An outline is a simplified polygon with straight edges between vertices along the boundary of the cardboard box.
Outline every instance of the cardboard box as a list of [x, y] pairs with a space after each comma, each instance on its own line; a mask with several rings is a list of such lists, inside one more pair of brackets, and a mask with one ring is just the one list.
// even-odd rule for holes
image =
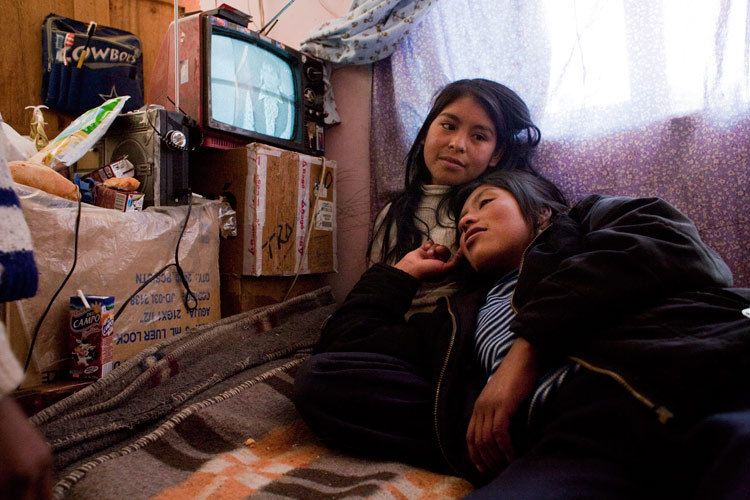
[[95, 184], [93, 189], [95, 205], [104, 208], [112, 209], [124, 212], [133, 211], [140, 211], [143, 209], [144, 197], [144, 193], [136, 191], [123, 191], [107, 187], [101, 184]]
[[84, 388], [94, 382], [94, 380], [69, 380], [55, 382], [48, 384], [42, 384], [31, 387], [20, 388], [13, 392], [13, 398], [23, 409], [26, 415], [30, 417], [42, 410]]
[[280, 303], [286, 298], [292, 298], [318, 289], [326, 285], [325, 275], [320, 274], [299, 276], [296, 282], [291, 278], [274, 276], [270, 277], [253, 277], [228, 274], [221, 274], [221, 306], [222, 318], [260, 307]]
[[336, 162], [320, 157], [314, 157], [253, 142], [246, 147], [227, 150], [206, 150], [198, 152], [191, 158], [191, 183], [195, 191], [210, 197], [225, 195], [237, 210], [238, 234], [236, 238], [222, 239], [220, 251], [220, 268], [222, 273], [250, 276], [286, 276], [332, 272], [337, 271], [336, 240]]
[[83, 176], [84, 180], [89, 178], [99, 183], [102, 183], [109, 178], [134, 177], [135, 173], [135, 169], [132, 163], [125, 158], [124, 158], [97, 169]]

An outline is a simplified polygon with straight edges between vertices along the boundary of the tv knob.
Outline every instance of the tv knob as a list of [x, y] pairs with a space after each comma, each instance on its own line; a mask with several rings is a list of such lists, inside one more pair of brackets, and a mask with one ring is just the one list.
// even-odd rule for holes
[[312, 88], [309, 87], [305, 88], [303, 92], [304, 98], [306, 102], [312, 104], [316, 101], [317, 95], [315, 91]]
[[305, 71], [306, 75], [309, 80], [316, 81], [323, 79], [323, 74], [322, 67], [308, 66]]
[[167, 145], [172, 148], [178, 150], [183, 150], [187, 149], [187, 138], [183, 132], [176, 130], [170, 130], [166, 135], [164, 139]]

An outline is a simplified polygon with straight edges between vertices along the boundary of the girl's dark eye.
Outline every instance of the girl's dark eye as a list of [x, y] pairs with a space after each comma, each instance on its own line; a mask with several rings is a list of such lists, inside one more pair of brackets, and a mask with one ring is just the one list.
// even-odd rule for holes
[[487, 204], [488, 203], [492, 201], [492, 199], [490, 198], [481, 199], [478, 205], [481, 208]]
[[446, 130], [454, 130], [455, 128], [453, 124], [449, 122], [445, 122], [441, 124], [441, 127], [445, 129]]
[[480, 134], [475, 134], [474, 136], [475, 140], [482, 142], [482, 141], [486, 141], [487, 139], [486, 137]]

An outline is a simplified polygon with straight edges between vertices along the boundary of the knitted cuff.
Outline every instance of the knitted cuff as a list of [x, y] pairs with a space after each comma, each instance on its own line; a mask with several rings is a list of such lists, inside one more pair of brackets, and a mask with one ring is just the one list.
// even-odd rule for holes
[[2, 302], [34, 296], [37, 290], [38, 282], [38, 274], [32, 250], [26, 251], [4, 252], [0, 251], [0, 302]]

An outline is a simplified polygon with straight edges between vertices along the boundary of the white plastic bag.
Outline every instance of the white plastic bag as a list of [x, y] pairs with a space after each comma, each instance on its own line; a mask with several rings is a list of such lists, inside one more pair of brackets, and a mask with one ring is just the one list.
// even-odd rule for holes
[[37, 152], [33, 142], [29, 139], [25, 138], [9, 125], [2, 120], [2, 116], [0, 114], [0, 127], [7, 141], [3, 141], [4, 149], [3, 153], [7, 161], [26, 160]]
[[[142, 284], [164, 266], [174, 261], [175, 249], [187, 212], [187, 206], [150, 208], [141, 212], [122, 212], [93, 206], [83, 203], [80, 221], [77, 264], [72, 275], [50, 309], [37, 337], [29, 373], [24, 386], [50, 381], [66, 369], [69, 354], [65, 352], [69, 299], [80, 289], [87, 295], [111, 295], [115, 297], [115, 312], [119, 310], [127, 298]], [[198, 306], [189, 312], [184, 304], [185, 290], [173, 266], [149, 284], [130, 301], [114, 324], [113, 344], [115, 365], [151, 345], [182, 333], [195, 326], [218, 320], [220, 316], [219, 281], [219, 201], [193, 205], [179, 248], [179, 260]], [[11, 303], [23, 331], [11, 331], [11, 342], [21, 358], [25, 357], [37, 321], [72, 266], [77, 204], [26, 186], [15, 184], [32, 236], [39, 274], [39, 288], [35, 297]]]

